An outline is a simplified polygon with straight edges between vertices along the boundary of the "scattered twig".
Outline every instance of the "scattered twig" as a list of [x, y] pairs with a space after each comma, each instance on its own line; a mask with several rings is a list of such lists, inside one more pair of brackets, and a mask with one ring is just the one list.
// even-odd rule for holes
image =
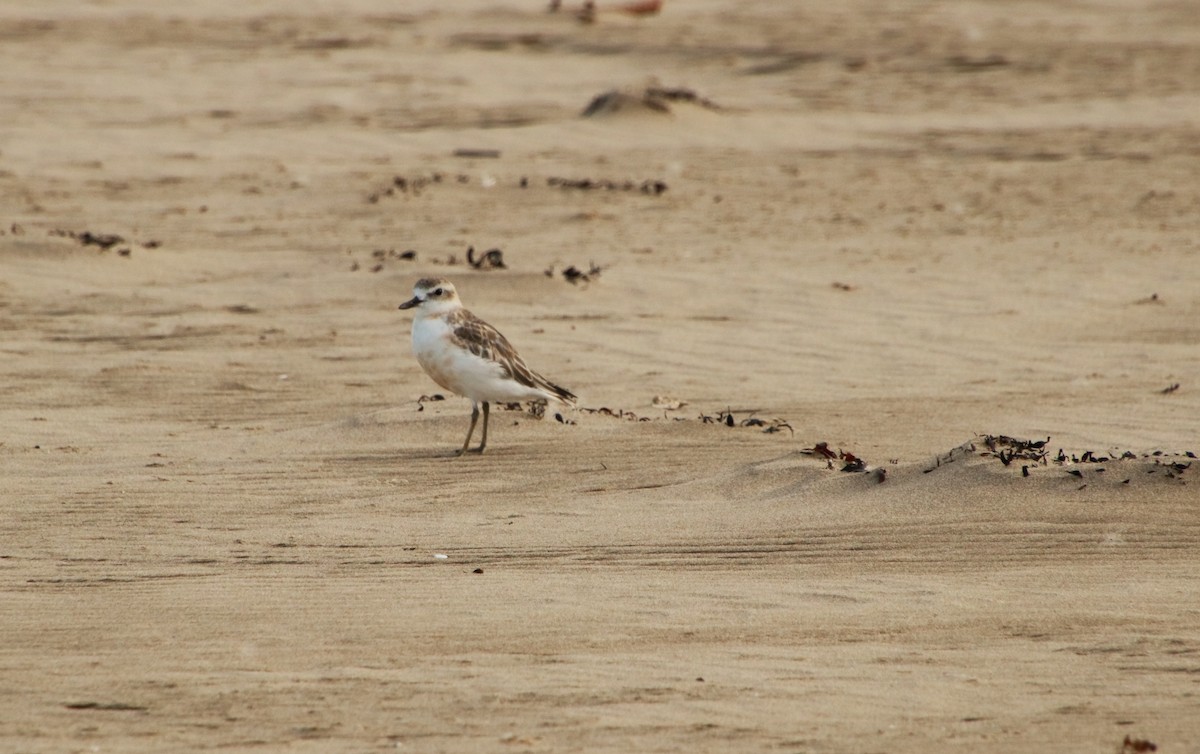
[[661, 10], [662, 4], [662, 0], [639, 0], [617, 6], [613, 9], [634, 16], [648, 16], [658, 14]]
[[469, 246], [466, 254], [467, 262], [472, 268], [477, 270], [496, 269], [504, 269], [507, 267], [503, 260], [503, 252], [498, 248], [494, 248], [484, 253], [477, 259], [474, 257], [475, 251], [473, 246]]
[[[604, 269], [593, 262], [589, 262], [589, 266], [586, 272], [572, 265], [567, 267], [560, 272], [564, 279], [573, 284], [586, 283], [590, 282], [598, 278]], [[552, 266], [544, 270], [544, 274], [548, 277], [553, 277], [556, 269]]]
[[89, 231], [78, 232], [66, 230], [56, 229], [49, 232], [50, 236], [65, 237], [70, 238], [85, 246], [94, 245], [105, 251], [118, 244], [126, 242], [124, 238], [118, 234], [98, 233], [93, 233]]
[[454, 150], [452, 154], [456, 157], [469, 158], [499, 158], [501, 155], [501, 151], [497, 149], [469, 148], [460, 148]]
[[964, 55], [954, 55], [947, 58], [946, 63], [951, 69], [962, 72], [975, 72], [1009, 66], [1010, 62], [1005, 56], [993, 53], [982, 57], [975, 58]]
[[752, 415], [743, 420], [738, 425], [742, 427], [763, 427], [763, 432], [768, 434], [778, 432], [787, 429], [794, 437], [794, 430], [786, 420], [780, 419], [765, 420]]
[[[444, 175], [436, 171], [428, 176], [409, 177], [400, 175], [394, 176], [388, 186], [370, 194], [367, 198], [368, 202], [374, 204], [386, 197], [390, 197], [400, 194], [406, 194], [419, 195], [426, 186], [443, 183]], [[461, 174], [456, 177], [459, 183], [469, 183], [469, 177]]]
[[617, 191], [639, 191], [644, 194], [657, 196], [665, 192], [669, 188], [664, 181], [648, 179], [638, 183], [628, 180], [618, 182], [606, 179], [595, 180], [590, 178], [572, 179], [551, 176], [547, 178], [547, 185], [564, 189]]
[[546, 401], [534, 401], [527, 404], [519, 402], [509, 402], [497, 404], [498, 408], [508, 412], [517, 411], [522, 411], [533, 417], [540, 419], [544, 418], [547, 405]]
[[845, 464], [840, 471], [847, 472], [860, 472], [866, 470], [866, 464], [864, 460], [855, 456], [851, 453], [844, 451], [839, 451], [839, 458], [845, 462]]
[[1125, 735], [1121, 750], [1121, 754], [1144, 754], [1148, 752], [1156, 752], [1158, 748], [1156, 744], [1146, 739], [1134, 738], [1128, 735]]
[[818, 442], [811, 448], [800, 450], [801, 454], [818, 456], [827, 460], [831, 460], [837, 458], [837, 454], [829, 448], [827, 442]]
[[149, 707], [119, 702], [106, 703], [91, 701], [84, 702], [68, 702], [63, 705], [66, 709], [79, 710], [120, 711], [147, 711]]
[[651, 417], [646, 417], [640, 416], [631, 411], [626, 411], [622, 409], [613, 410], [606, 407], [594, 408], [580, 407], [579, 411], [586, 414], [596, 414], [613, 418], [639, 422], [646, 421], [651, 421]]
[[419, 412], [424, 411], [424, 403], [429, 402], [445, 401], [445, 396], [441, 394], [434, 394], [432, 395], [421, 395], [417, 401], [418, 406], [417, 411]]
[[666, 114], [670, 113], [672, 104], [681, 102], [695, 105], [717, 111], [723, 109], [719, 105], [689, 89], [678, 87], [648, 87], [640, 92], [634, 91], [609, 90], [593, 97], [582, 113], [582, 117], [590, 117], [601, 114], [618, 112], [625, 109], [644, 110]]

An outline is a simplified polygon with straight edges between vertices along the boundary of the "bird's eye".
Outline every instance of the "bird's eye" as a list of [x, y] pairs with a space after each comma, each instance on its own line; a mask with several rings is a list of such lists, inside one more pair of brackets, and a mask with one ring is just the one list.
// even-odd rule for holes
[[444, 292], [442, 288], [437, 288], [432, 292], [434, 296], [439, 296], [443, 295]]

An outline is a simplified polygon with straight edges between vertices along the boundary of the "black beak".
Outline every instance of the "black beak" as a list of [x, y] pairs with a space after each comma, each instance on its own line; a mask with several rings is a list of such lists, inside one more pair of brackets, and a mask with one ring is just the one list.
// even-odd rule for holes
[[421, 303], [420, 299], [414, 296], [413, 298], [399, 305], [399, 310], [406, 310], [417, 306]]

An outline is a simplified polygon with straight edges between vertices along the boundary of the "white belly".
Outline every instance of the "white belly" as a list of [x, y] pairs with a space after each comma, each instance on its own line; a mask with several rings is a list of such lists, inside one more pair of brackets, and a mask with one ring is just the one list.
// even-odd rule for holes
[[433, 317], [427, 318], [417, 317], [413, 322], [412, 343], [415, 356], [426, 373], [439, 385], [445, 389], [474, 401], [501, 402], [517, 402], [543, 399], [547, 397], [543, 391], [523, 385], [506, 376], [503, 366], [482, 358], [454, 344], [451, 339], [452, 331], [442, 319]]

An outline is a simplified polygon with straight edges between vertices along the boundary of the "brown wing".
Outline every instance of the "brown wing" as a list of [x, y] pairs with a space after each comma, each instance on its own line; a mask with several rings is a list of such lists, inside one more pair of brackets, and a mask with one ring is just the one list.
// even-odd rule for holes
[[569, 391], [549, 381], [529, 368], [514, 348], [497, 329], [465, 310], [459, 310], [453, 317], [452, 323], [455, 327], [453, 337], [461, 345], [475, 355], [495, 363], [502, 369], [504, 376], [526, 386], [547, 391], [569, 404], [573, 404], [576, 397]]
[[525, 366], [516, 351], [502, 334], [489, 324], [463, 311], [456, 319], [453, 337], [457, 343], [479, 357], [496, 363], [504, 372], [504, 377], [516, 379], [523, 384], [534, 386], [521, 378], [519, 369], [514, 369], [515, 365]]

